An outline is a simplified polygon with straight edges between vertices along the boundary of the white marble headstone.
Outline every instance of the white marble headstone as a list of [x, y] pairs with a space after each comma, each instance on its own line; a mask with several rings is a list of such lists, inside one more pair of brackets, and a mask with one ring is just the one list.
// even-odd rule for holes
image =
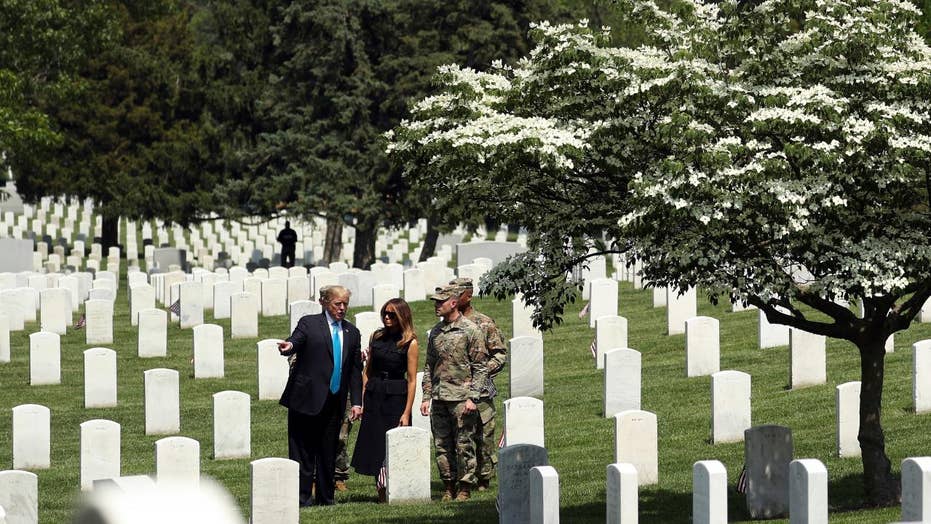
[[85, 314], [86, 318], [85, 331], [85, 344], [90, 345], [106, 344], [108, 345], [113, 343], [113, 313], [114, 309], [113, 302], [109, 300], [91, 299], [85, 302]]
[[309, 300], [311, 295], [310, 290], [310, 279], [305, 275], [300, 275], [296, 276], [292, 276], [287, 279], [287, 303], [290, 304], [297, 301], [302, 301]]
[[616, 280], [605, 278], [599, 278], [591, 281], [590, 285], [591, 289], [591, 295], [589, 315], [590, 323], [590, 327], [595, 327], [596, 320], [602, 316], [617, 315], [618, 311], [618, 284]]
[[538, 336], [520, 336], [510, 340], [509, 362], [510, 360], [510, 393], [512, 397], [529, 396], [543, 399], [544, 387], [543, 338]]
[[214, 319], [221, 319], [230, 318], [231, 312], [231, 296], [235, 293], [242, 293], [242, 285], [241, 281], [221, 281], [214, 283], [213, 290], [214, 295], [213, 300], [214, 306], [213, 313]]
[[628, 322], [626, 318], [615, 315], [610, 315], [597, 318], [595, 326], [596, 330], [596, 369], [604, 369], [604, 354], [609, 350], [617, 348], [624, 348], [628, 347]]
[[154, 309], [143, 309], [138, 312], [138, 339], [137, 348], [138, 356], [142, 358], [162, 357], [167, 355], [167, 333], [168, 313], [164, 310], [152, 308]]
[[544, 429], [544, 416], [543, 401], [532, 397], [512, 397], [504, 402], [504, 437], [506, 446], [518, 444], [530, 444], [544, 447], [545, 434]]
[[0, 471], [0, 507], [5, 515], [6, 524], [37, 524], [39, 520], [39, 507], [38, 476], [32, 472], [16, 470]]
[[859, 424], [859, 411], [861, 387], [861, 382], [853, 381], [836, 386], [836, 418], [837, 432], [836, 439], [838, 456], [843, 457], [861, 457], [861, 448], [858, 440]]
[[791, 522], [803, 522], [809, 524], [828, 524], [828, 472], [823, 463], [816, 459], [797, 459], [789, 463], [789, 513]]
[[387, 495], [389, 504], [410, 503], [422, 503], [430, 501], [430, 483], [431, 457], [430, 434], [422, 428], [409, 426], [393, 428], [385, 433], [386, 453], [385, 463], [387, 475]]
[[759, 345], [760, 349], [790, 345], [790, 327], [779, 324], [773, 324], [768, 321], [764, 312], [761, 309], [758, 313], [759, 317]]
[[203, 283], [196, 281], [181, 282], [179, 286], [180, 300], [180, 327], [183, 329], [192, 328], [204, 322]]
[[25, 404], [17, 406], [12, 409], [12, 424], [13, 458], [12, 463], [13, 469], [29, 470], [48, 469], [51, 465], [50, 455], [51, 445], [51, 414], [49, 409], [45, 406], [34, 404]]
[[808, 386], [824, 384], [826, 380], [826, 345], [824, 336], [812, 334], [802, 330], [790, 328], [790, 384], [792, 389]]
[[267, 339], [257, 342], [258, 400], [280, 400], [289, 376], [289, 367], [287, 359], [281, 355], [277, 347], [278, 339]]
[[426, 300], [426, 291], [423, 270], [414, 268], [403, 271], [404, 285], [404, 297], [407, 302], [412, 302]]
[[641, 355], [638, 351], [628, 348], [610, 349], [605, 354], [603, 409], [605, 418], [611, 418], [617, 413], [629, 410], [639, 410], [641, 406]]
[[198, 441], [187, 437], [176, 436], [163, 438], [155, 442], [156, 480], [158, 484], [165, 484], [184, 485], [190, 488], [198, 488], [200, 483], [200, 445]]
[[382, 327], [382, 322], [378, 313], [367, 311], [356, 314], [353, 322], [361, 334], [361, 343], [363, 349], [369, 347], [372, 334], [378, 329]]
[[544, 524], [559, 524], [559, 504], [560, 500], [559, 479], [557, 471], [551, 466], [537, 466], [530, 469], [530, 522]]
[[151, 309], [155, 308], [155, 288], [147, 284], [130, 285], [130, 322], [132, 326], [138, 326], [138, 313], [144, 309]]
[[615, 462], [633, 464], [637, 471], [640, 486], [658, 483], [658, 455], [657, 432], [657, 418], [655, 414], [647, 411], [637, 410], [629, 410], [615, 414]]
[[[293, 333], [299, 321], [304, 316], [322, 313], [322, 307], [319, 302], [308, 300], [300, 300], [290, 304], [290, 326], [289, 333]], [[367, 342], [366, 340], [362, 340], [363, 344]]]
[[171, 434], [180, 432], [180, 400], [179, 375], [176, 370], [159, 368], [144, 371], [145, 396], [145, 435]]
[[94, 480], [119, 477], [121, 469], [121, 450], [120, 425], [114, 421], [95, 419], [80, 424], [81, 475], [81, 490], [92, 490]]
[[8, 363], [11, 361], [10, 345], [10, 333], [9, 316], [5, 313], [3, 309], [0, 309], [0, 363]]
[[719, 371], [720, 363], [719, 321], [711, 317], [698, 316], [685, 320], [686, 342], [686, 366], [687, 376], [690, 377], [710, 375]]
[[53, 385], [61, 383], [61, 360], [60, 337], [57, 333], [41, 332], [29, 334], [29, 353], [30, 385]]
[[377, 285], [372, 288], [372, 310], [379, 315], [382, 307], [389, 299], [400, 297], [400, 290], [393, 285], [389, 284], [385, 285]]
[[278, 316], [287, 314], [287, 292], [288, 284], [287, 280], [278, 278], [270, 278], [261, 282], [261, 308], [263, 317]]
[[84, 351], [84, 408], [104, 408], [117, 406], [117, 353], [111, 349], [98, 347]]
[[694, 287], [688, 289], [685, 293], [680, 295], [679, 289], [670, 286], [667, 290], [667, 333], [670, 335], [685, 334], [685, 321], [689, 319], [697, 316], [697, 293]]
[[251, 398], [247, 393], [236, 391], [221, 391], [213, 395], [214, 433], [214, 458], [218, 460], [251, 457]]
[[693, 463], [692, 524], [727, 524], [727, 470], [721, 462], [716, 460], [704, 460]]
[[931, 411], [931, 339], [925, 339], [917, 342], [913, 344], [913, 400], [916, 413], [923, 413]]
[[253, 293], [244, 292], [240, 293], [235, 293], [231, 295], [231, 338], [253, 338], [258, 337], [258, 313], [257, 304], [258, 300]]
[[251, 524], [298, 524], [300, 518], [299, 509], [299, 466], [297, 462], [282, 458], [264, 458], [251, 462]]
[[711, 381], [712, 421], [712, 442], [716, 444], [726, 442], [739, 442], [743, 440], [745, 430], [751, 427], [751, 375], [742, 372], [733, 370], [726, 370], [712, 374]]
[[201, 324], [193, 328], [193, 340], [194, 374], [195, 378], [224, 378], [224, 339], [222, 326], [214, 324]]
[[630, 463], [616, 463], [607, 465], [606, 496], [606, 522], [610, 524], [636, 524], [638, 520], [638, 506], [639, 476], [636, 467]]
[[62, 335], [66, 334], [66, 328], [71, 322], [72, 311], [71, 304], [71, 293], [67, 289], [59, 288], [45, 289], [40, 292], [41, 330]]
[[914, 457], [903, 460], [901, 469], [902, 487], [901, 497], [902, 505], [902, 512], [901, 521], [906, 522], [926, 522], [931, 520], [931, 457]]
[[533, 309], [524, 302], [522, 296], [517, 296], [512, 302], [512, 329], [514, 338], [526, 336], [532, 336], [541, 337], [542, 335], [538, 329], [533, 326], [531, 316]]

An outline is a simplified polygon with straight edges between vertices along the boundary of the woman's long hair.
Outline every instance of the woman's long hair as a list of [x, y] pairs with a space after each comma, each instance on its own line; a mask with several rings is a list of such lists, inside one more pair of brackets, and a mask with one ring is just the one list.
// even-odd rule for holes
[[[400, 298], [392, 298], [383, 305], [380, 311], [381, 318], [383, 319], [388, 305], [392, 305], [397, 318], [397, 323], [401, 333], [401, 337], [397, 344], [398, 349], [404, 347], [417, 338], [413, 323], [412, 314], [409, 304], [404, 300]], [[374, 340], [380, 339], [387, 332], [386, 328], [379, 328], [373, 335]]]

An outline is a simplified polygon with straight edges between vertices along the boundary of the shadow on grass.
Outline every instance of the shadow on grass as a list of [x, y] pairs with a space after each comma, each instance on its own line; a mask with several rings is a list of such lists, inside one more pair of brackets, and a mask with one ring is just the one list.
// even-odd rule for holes
[[[638, 508], [640, 523], [689, 523], [692, 519], [692, 494], [667, 490], [645, 489], [639, 493]], [[441, 510], [428, 516], [430, 522], [462, 524], [496, 522], [498, 518], [493, 493], [478, 496], [465, 503], [431, 501]], [[863, 509], [862, 476], [857, 473], [829, 481], [830, 513], [856, 512]], [[573, 505], [562, 505], [560, 509], [560, 521], [567, 523], [587, 523], [604, 522], [606, 510], [602, 491], [599, 501]], [[750, 521], [745, 495], [728, 486], [728, 521]], [[343, 500], [347, 502], [375, 502], [374, 494], [354, 493]], [[375, 519], [379, 522], [410, 523], [411, 516], [396, 516], [382, 515]], [[432, 482], [434, 499], [442, 492], [442, 484]]]

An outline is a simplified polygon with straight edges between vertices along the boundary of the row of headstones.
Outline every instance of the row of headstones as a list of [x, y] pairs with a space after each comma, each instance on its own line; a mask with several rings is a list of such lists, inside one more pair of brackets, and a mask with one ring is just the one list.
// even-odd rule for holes
[[[605, 257], [597, 257], [590, 262], [589, 267], [583, 269], [582, 276], [585, 282], [583, 290], [583, 299], [590, 300], [590, 326], [594, 327], [595, 320], [604, 315], [616, 315], [618, 311], [618, 280], [635, 282], [635, 289], [643, 289], [635, 275], [639, 269], [636, 265], [615, 274], [615, 278], [606, 278]], [[667, 307], [667, 332], [671, 335], [685, 333], [684, 321], [697, 316], [697, 296], [695, 288], [689, 288], [680, 294], [678, 290], [656, 286], [653, 290], [653, 307]], [[759, 348], [764, 348], [788, 345], [790, 336], [788, 326], [770, 324], [764, 313], [760, 312], [759, 327]], [[931, 299], [929, 299], [918, 314], [918, 322], [931, 322]], [[732, 306], [732, 311], [737, 312], [755, 308], [736, 301]], [[893, 342], [887, 340], [887, 350]], [[623, 263], [621, 259], [614, 264]], [[861, 303], [861, 316], [863, 316]]]
[[[209, 261], [217, 258], [221, 249], [237, 254], [236, 260], [245, 263], [251, 256], [253, 250], [258, 249], [265, 258], [271, 258], [276, 246], [277, 230], [283, 226], [283, 220], [274, 219], [257, 226], [249, 226], [243, 229], [234, 223], [229, 230], [221, 226], [216, 227], [218, 237], [214, 235], [212, 226], [208, 223], [189, 229], [190, 247], [195, 259], [210, 267]], [[46, 224], [46, 209], [24, 208], [24, 214], [14, 219], [13, 212], [8, 212], [0, 222], [0, 232], [7, 233], [7, 224], [14, 228], [13, 237], [22, 238], [26, 232], [32, 231], [40, 235], [46, 233], [53, 238], [60, 236], [67, 241], [71, 239], [77, 215], [77, 205], [70, 205], [64, 226], [59, 230], [61, 213], [52, 215]], [[172, 238], [168, 236], [167, 224], [157, 222], [155, 236], [150, 222], [143, 222], [141, 226], [143, 241], [156, 239], [161, 243], [167, 244], [171, 241], [180, 248], [189, 249], [184, 230], [179, 226], [171, 226]], [[302, 238], [311, 237], [308, 247], [313, 247], [312, 253], [321, 254], [325, 228], [325, 222], [304, 227], [302, 221], [296, 219], [295, 224], [302, 230]], [[138, 257], [137, 223], [127, 220], [124, 228], [121, 220], [118, 227], [125, 235], [128, 259], [134, 260]], [[94, 226], [95, 237], [100, 235], [102, 222], [99, 216], [92, 219], [90, 208], [86, 208], [78, 227], [79, 243], [90, 235], [90, 226]], [[412, 259], [413, 251], [408, 250], [408, 238], [396, 248], [387, 253], [397, 259], [407, 256]], [[399, 234], [380, 230], [379, 239], [384, 250], [398, 238]], [[352, 228], [344, 228], [344, 253], [352, 253]], [[422, 231], [415, 226], [408, 235], [413, 243], [419, 242]], [[50, 266], [42, 266], [40, 261], [35, 268], [46, 267], [56, 272], [65, 259], [62, 253], [56, 267], [54, 260]], [[146, 250], [145, 257], [148, 267], [152, 267], [152, 253]], [[75, 267], [80, 267], [81, 261], [77, 258], [66, 263]], [[303, 241], [297, 250], [304, 255]], [[451, 257], [451, 248], [446, 247], [446, 251]], [[319, 235], [313, 235], [314, 230], [319, 230]], [[155, 248], [149, 244], [146, 249]], [[35, 214], [35, 220], [29, 220]], [[83, 253], [83, 249], [74, 251]], [[94, 259], [99, 262], [101, 257]]]
[[[65, 264], [79, 270], [83, 267], [97, 271], [103, 268], [102, 263], [106, 262], [106, 269], [119, 274], [121, 251], [119, 247], [110, 247], [105, 258], [102, 252], [102, 244], [92, 242], [90, 252], [85, 254], [85, 242], [81, 240], [75, 240], [69, 253], [66, 254], [66, 248], [62, 245], [53, 245], [50, 250], [48, 243], [44, 241], [36, 241], [33, 256], [33, 270], [54, 273], [61, 272]], [[126, 256], [132, 260], [134, 253], [130, 252]]]
[[[214, 459], [249, 458], [251, 452], [251, 399], [247, 393], [236, 391], [224, 391], [213, 394]], [[45, 406], [34, 404], [24, 404], [13, 408], [12, 438], [13, 446], [12, 468], [37, 470], [51, 468], [51, 410]], [[177, 385], [177, 371], [162, 369], [145, 371], [145, 434], [150, 435], [174, 434], [180, 432], [179, 399]], [[81, 470], [82, 486], [89, 486], [94, 479], [108, 476], [113, 463], [119, 465], [119, 423], [97, 420], [81, 424]], [[106, 401], [90, 407], [116, 406], [116, 399], [105, 399]]]
[[82, 213], [78, 215], [78, 206], [69, 206], [67, 213], [55, 212], [47, 216], [46, 209], [36, 209], [26, 204], [23, 209], [23, 213], [18, 215], [11, 211], [6, 211], [0, 218], [0, 236], [9, 235], [16, 238], [23, 238], [26, 233], [30, 232], [40, 235], [44, 234], [54, 238], [60, 237], [69, 240], [75, 234], [85, 238], [89, 237], [92, 230], [95, 236], [99, 236], [102, 231], [102, 218], [93, 216], [91, 207], [86, 207]]
[[[388, 289], [394, 289], [394, 296], [398, 296], [403, 289], [407, 301], [425, 300], [427, 293], [439, 285], [443, 285], [454, 277], [452, 270], [444, 268], [435, 262], [420, 263], [421, 267], [405, 270], [399, 265], [375, 264], [370, 272], [335, 264], [336, 270], [325, 267], [315, 267], [308, 272], [303, 266], [286, 269], [281, 267], [257, 268], [250, 274], [245, 268], [235, 267], [229, 269], [219, 268], [214, 272], [198, 269], [189, 274], [178, 271], [151, 275], [151, 282], [159, 304], [172, 303], [180, 297], [172, 289], [177, 283], [201, 284], [199, 302], [201, 309], [222, 308], [228, 294], [242, 291], [251, 292], [262, 298], [260, 310], [283, 310], [285, 303], [312, 298], [317, 290], [326, 285], [342, 285], [351, 291], [353, 306], [376, 306], [373, 293], [378, 287], [380, 295], [384, 296]], [[140, 272], [130, 272], [128, 278], [130, 287], [148, 283], [145, 274]], [[188, 300], [197, 300], [193, 286]]]
[[[156, 465], [155, 482], [147, 477], [121, 477], [120, 424], [106, 420], [91, 420], [81, 424], [81, 490], [88, 491], [111, 483], [126, 489], [153, 489], [157, 483], [181, 484], [196, 489], [200, 483], [200, 445], [198, 441], [185, 437], [168, 437], [155, 442]], [[395, 428], [386, 433], [387, 502], [394, 504], [430, 501], [430, 480], [431, 468], [430, 435], [428, 431], [410, 426]], [[299, 522], [298, 462], [282, 458], [264, 458], [250, 462], [251, 482], [251, 524], [283, 524]], [[31, 472], [14, 469], [0, 472], [0, 505], [11, 523], [38, 523], [38, 477]], [[125, 522], [137, 521], [143, 514], [125, 515]], [[218, 456], [214, 458], [240, 458]]]
[[[194, 258], [207, 268], [211, 267], [209, 261], [218, 259], [222, 250], [236, 263], [244, 264], [250, 260], [255, 261], [256, 255], [271, 260], [277, 249], [277, 233], [284, 225], [284, 218], [277, 218], [257, 225], [242, 227], [232, 222], [229, 229], [218, 223], [215, 227], [207, 223], [191, 226], [188, 230], [189, 239], [185, 239], [185, 230], [176, 225], [170, 226], [171, 239], [168, 234], [167, 224], [157, 224], [154, 237], [151, 223], [145, 222], [141, 225], [143, 240], [156, 240], [161, 244], [171, 243], [178, 248], [190, 250]], [[385, 253], [390, 262], [414, 261], [420, 250], [413, 248], [419, 243], [425, 229], [419, 224], [407, 230], [407, 238], [401, 238], [401, 232], [381, 229], [376, 236], [376, 254]], [[323, 243], [326, 236], [326, 223], [322, 221], [306, 222], [300, 219], [294, 219], [292, 225], [299, 233], [299, 239], [295, 247], [299, 258], [306, 263], [321, 259], [324, 249]], [[341, 240], [344, 261], [348, 262], [354, 248], [354, 229], [343, 227]], [[450, 246], [441, 246], [438, 254], [449, 260], [453, 254]], [[127, 243], [130, 243], [130, 232], [135, 230], [135, 224], [129, 222], [127, 226]]]
[[0, 273], [0, 312], [8, 316], [11, 330], [15, 331], [24, 330], [24, 322], [34, 322], [39, 319], [38, 313], [42, 314], [43, 329], [63, 334], [70, 323], [72, 313], [78, 311], [81, 303], [88, 299], [107, 300], [111, 302], [115, 299], [118, 284], [115, 274], [103, 270], [95, 276], [85, 272], [63, 275], [57, 273], [37, 274], [29, 272], [17, 274], [7, 273]]
[[[84, 351], [85, 393], [86, 407], [109, 407], [116, 404], [117, 365], [116, 354], [112, 349], [97, 347]], [[61, 384], [61, 355], [60, 336], [54, 333], [38, 332], [30, 335], [29, 361], [30, 386]], [[222, 326], [207, 324], [194, 328], [193, 354], [194, 378], [222, 378], [224, 374], [224, 343]], [[281, 357], [277, 349], [278, 339], [266, 339], [257, 342], [257, 375], [258, 395], [261, 400], [278, 399], [286, 384], [289, 370], [287, 360]], [[139, 356], [143, 358], [167, 356], [167, 349], [164, 336], [153, 341], [146, 339], [151, 333], [140, 329], [139, 344]], [[163, 369], [174, 374], [175, 392], [177, 389], [177, 371]], [[165, 311], [153, 310], [161, 313], [164, 327]], [[147, 377], [146, 383], [147, 391], [149, 382]]]

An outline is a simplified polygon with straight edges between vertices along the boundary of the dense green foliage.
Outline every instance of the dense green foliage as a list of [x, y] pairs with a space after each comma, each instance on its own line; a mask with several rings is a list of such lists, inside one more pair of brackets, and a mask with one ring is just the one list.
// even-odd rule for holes
[[[106, 10], [117, 29], [110, 41], [76, 61], [74, 77], [79, 89], [56, 96], [36, 100], [36, 108], [45, 114], [59, 139], [36, 154], [13, 154], [10, 160], [20, 193], [30, 202], [47, 195], [63, 195], [93, 198], [104, 219], [104, 244], [115, 244], [115, 225], [117, 217], [142, 218], [156, 217], [184, 224], [195, 218], [201, 209], [210, 205], [208, 191], [215, 183], [209, 145], [212, 128], [201, 124], [203, 88], [192, 74], [194, 42], [189, 31], [190, 12], [170, 1], [138, 3], [107, 3]], [[80, 14], [82, 9], [71, 7], [65, 11], [70, 15]]]
[[108, 19], [106, 10], [100, 2], [88, 2], [76, 13], [68, 2], [57, 0], [3, 0], [0, 4], [0, 149], [4, 154], [0, 159], [0, 167], [4, 168], [21, 159], [44, 155], [48, 149], [63, 138], [45, 110], [45, 105], [51, 100], [62, 100], [74, 95], [82, 86], [75, 74], [80, 63], [113, 38], [116, 28]]

